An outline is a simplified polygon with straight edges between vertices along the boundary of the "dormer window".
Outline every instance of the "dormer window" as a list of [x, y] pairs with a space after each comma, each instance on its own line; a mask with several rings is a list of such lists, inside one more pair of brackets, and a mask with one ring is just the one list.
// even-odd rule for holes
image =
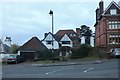
[[72, 37], [73, 36], [71, 32], [70, 36]]
[[116, 15], [117, 14], [117, 10], [115, 9], [110, 9], [110, 14], [112, 15]]

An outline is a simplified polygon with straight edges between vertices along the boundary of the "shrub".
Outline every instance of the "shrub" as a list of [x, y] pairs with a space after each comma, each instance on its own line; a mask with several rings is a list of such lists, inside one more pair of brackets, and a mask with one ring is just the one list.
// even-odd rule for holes
[[51, 58], [52, 56], [52, 54], [50, 50], [42, 50], [40, 51], [36, 51], [36, 56], [35, 54], [36, 60], [46, 60]]
[[73, 49], [72, 48], [72, 53], [71, 58], [74, 59], [83, 58], [88, 56], [92, 49], [92, 47], [90, 45], [86, 44], [82, 44], [79, 48]]

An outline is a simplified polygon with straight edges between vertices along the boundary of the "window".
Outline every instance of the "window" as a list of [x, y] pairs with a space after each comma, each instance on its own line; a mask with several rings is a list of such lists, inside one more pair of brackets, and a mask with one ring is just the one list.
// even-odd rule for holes
[[115, 9], [111, 9], [110, 12], [111, 15], [113, 15], [117, 14], [117, 10]]
[[112, 29], [112, 27], [113, 26], [109, 25], [109, 29]]
[[117, 34], [113, 34], [109, 36], [111, 38], [109, 40], [110, 44], [120, 44], [120, 36]]
[[109, 21], [108, 25], [109, 27], [109, 29], [120, 29], [120, 22], [119, 24], [120, 21]]
[[52, 44], [52, 41], [46, 41], [46, 44]]
[[62, 41], [62, 44], [70, 44], [70, 41]]

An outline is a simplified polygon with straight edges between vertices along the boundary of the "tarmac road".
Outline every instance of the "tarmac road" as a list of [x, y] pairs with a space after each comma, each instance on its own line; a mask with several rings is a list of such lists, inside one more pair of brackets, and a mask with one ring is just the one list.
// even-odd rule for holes
[[84, 64], [76, 65], [60, 66], [61, 65], [57, 66], [49, 66], [45, 67], [35, 66], [29, 63], [12, 64], [7, 65], [3, 65], [2, 70], [2, 77], [5, 78], [116, 78], [120, 77], [118, 75], [118, 69], [119, 71], [118, 66], [119, 68], [118, 63], [118, 59], [112, 59], [110, 60], [106, 60], [102, 62], [104, 63], [94, 64], [86, 64], [88, 63]]

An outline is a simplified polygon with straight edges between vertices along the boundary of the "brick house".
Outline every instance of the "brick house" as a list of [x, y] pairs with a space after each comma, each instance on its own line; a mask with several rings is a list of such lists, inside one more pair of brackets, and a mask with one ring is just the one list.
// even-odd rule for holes
[[99, 3], [99, 8], [96, 9], [96, 22], [94, 26], [95, 28], [95, 48], [96, 46], [99, 50], [100, 51], [104, 51], [102, 52], [107, 53], [111, 51], [111, 49], [116, 48], [120, 48], [120, 7], [116, 2], [112, 1], [104, 11], [104, 3], [105, 2], [101, 1]]
[[25, 58], [25, 61], [31, 61], [35, 60], [36, 56], [37, 58], [36, 52], [39, 51], [46, 50], [47, 49], [45, 45], [36, 37], [33, 37], [29, 40], [18, 49], [18, 54], [19, 54]]

